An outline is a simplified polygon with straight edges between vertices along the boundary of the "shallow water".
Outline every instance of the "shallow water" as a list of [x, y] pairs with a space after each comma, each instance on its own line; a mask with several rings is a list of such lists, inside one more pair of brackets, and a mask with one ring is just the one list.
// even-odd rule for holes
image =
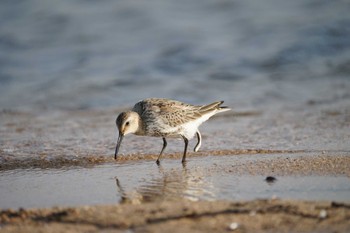
[[350, 202], [350, 178], [342, 175], [328, 175], [294, 176], [290, 175], [276, 176], [276, 181], [272, 183], [265, 182], [266, 176], [229, 173], [220, 167], [235, 164], [244, 161], [253, 161], [257, 159], [265, 159], [258, 156], [241, 157], [229, 156], [210, 157], [191, 158], [184, 168], [178, 160], [168, 159], [163, 160], [159, 168], [154, 161], [125, 162], [117, 164], [108, 164], [86, 168], [46, 169], [17, 169], [0, 173], [0, 208], [40, 207], [63, 206], [71, 206], [97, 204], [112, 204], [124, 202], [138, 203], [152, 201], [187, 199], [192, 201], [203, 200], [250, 200], [258, 198], [286, 198], [304, 200], [326, 200]]

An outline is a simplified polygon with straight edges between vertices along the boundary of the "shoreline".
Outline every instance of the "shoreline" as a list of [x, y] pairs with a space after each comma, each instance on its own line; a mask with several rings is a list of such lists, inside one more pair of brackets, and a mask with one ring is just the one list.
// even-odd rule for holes
[[[238, 160], [234, 170], [229, 164], [227, 167], [221, 165], [220, 169], [227, 170], [227, 172], [233, 172], [238, 175], [249, 175], [263, 174], [272, 170], [277, 175], [308, 175], [312, 174], [316, 175], [345, 175], [350, 177], [350, 153], [346, 151], [328, 151], [274, 150], [252, 149], [244, 149], [240, 150], [225, 150], [194, 152], [187, 153], [189, 154], [187, 163], [191, 163], [191, 159], [196, 159], [223, 156], [228, 157], [232, 156]], [[17, 169], [56, 169], [74, 167], [89, 167], [107, 164], [120, 164], [146, 161], [149, 162], [157, 159], [158, 154], [147, 154], [141, 155], [130, 154], [119, 156], [116, 162], [112, 156], [97, 156], [75, 157], [62, 157], [56, 156], [52, 158], [41, 157], [37, 158], [32, 157], [28, 158], [12, 158], [7, 160], [3, 160], [0, 166], [0, 171], [5, 171]], [[170, 153], [163, 155], [163, 160], [171, 159], [172, 160], [179, 160], [179, 165], [181, 165], [180, 159], [183, 153]], [[244, 170], [239, 168], [244, 164]]]

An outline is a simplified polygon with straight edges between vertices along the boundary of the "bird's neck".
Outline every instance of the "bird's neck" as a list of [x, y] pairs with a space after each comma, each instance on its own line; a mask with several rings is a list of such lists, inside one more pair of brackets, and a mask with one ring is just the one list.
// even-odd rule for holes
[[137, 135], [142, 135], [146, 134], [144, 132], [143, 122], [140, 116], [139, 115], [138, 113], [138, 128], [136, 132], [134, 133]]

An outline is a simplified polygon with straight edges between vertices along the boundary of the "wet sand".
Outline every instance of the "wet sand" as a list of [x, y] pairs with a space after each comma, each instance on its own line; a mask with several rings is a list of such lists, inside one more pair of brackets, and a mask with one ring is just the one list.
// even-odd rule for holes
[[[113, 158], [116, 135], [113, 118], [122, 109], [48, 112], [39, 114], [5, 111], [1, 113], [1, 134], [6, 136], [1, 139], [0, 157], [1, 161], [0, 170], [5, 177], [8, 172], [60, 169], [74, 169], [81, 168], [98, 169], [100, 165], [116, 166], [118, 192], [122, 192], [119, 204], [74, 206], [68, 207], [32, 208], [5, 209], [1, 210], [1, 232], [87, 232], [124, 232], [129, 229], [134, 232], [182, 232], [186, 231], [199, 232], [250, 232], [254, 231], [265, 232], [349, 232], [350, 200], [343, 197], [338, 200], [326, 193], [321, 197], [324, 201], [308, 196], [308, 200], [272, 197], [261, 199], [245, 200], [241, 198], [224, 200], [219, 198], [207, 199], [200, 196], [194, 202], [180, 195], [166, 194], [166, 177], [174, 177], [173, 182], [183, 184], [174, 188], [186, 191], [190, 185], [184, 174], [200, 181], [200, 176], [225, 177], [241, 177], [242, 179], [257, 176], [267, 178], [257, 182], [285, 182], [286, 177], [305, 179], [314, 176], [346, 179], [344, 184], [349, 183], [350, 160], [348, 143], [349, 135], [348, 126], [349, 120], [348, 109], [347, 105], [324, 109], [322, 108], [308, 110], [284, 111], [277, 113], [247, 111], [224, 114], [213, 119], [202, 127], [204, 143], [199, 153], [190, 152], [186, 166], [182, 168], [180, 161], [183, 144], [177, 140], [170, 140], [160, 168], [156, 166], [154, 162], [161, 144], [158, 139], [132, 136], [126, 138], [121, 148], [121, 155], [116, 162]], [[136, 183], [124, 193], [122, 185], [130, 185], [128, 176], [155, 176], [155, 180], [143, 180], [143, 184]], [[132, 169], [133, 174], [124, 173], [120, 166], [138, 167], [139, 163], [150, 164], [140, 170]], [[148, 173], [144, 169], [154, 169], [154, 173]], [[200, 168], [199, 174], [189, 172]], [[325, 188], [331, 193], [333, 188]], [[348, 191], [344, 188], [345, 196]], [[249, 190], [255, 191], [253, 186]], [[195, 142], [191, 141], [191, 147]], [[256, 185], [252, 183], [246, 186]]]
[[104, 206], [88, 206], [73, 208], [62, 208], [19, 210], [5, 210], [0, 212], [1, 232], [125, 232], [129, 230], [133, 232], [227, 232], [231, 231], [238, 232], [349, 232], [350, 205], [334, 202], [313, 202], [282, 200], [257, 200], [248, 202], [227, 202], [223, 201], [209, 202], [202, 201], [198, 202], [181, 201], [175, 202], [148, 203], [139, 205], [128, 204]]
[[[34, 208], [5, 209], [0, 211], [0, 220], [1, 232], [124, 232], [129, 230], [133, 232], [228, 232], [232, 231], [237, 232], [350, 232], [350, 202], [334, 201], [310, 201], [283, 199], [272, 196], [268, 199], [257, 199], [249, 201], [224, 201], [220, 200], [206, 201], [191, 201], [178, 197], [169, 199], [144, 193], [140, 189], [138, 195], [124, 194], [119, 204], [101, 205], [91, 205], [71, 207]], [[247, 151], [237, 151], [232, 156], [236, 156], [240, 163], [223, 165], [214, 164], [205, 170], [205, 174], [214, 174], [219, 171], [223, 175], [232, 173], [242, 177], [253, 175], [259, 175], [267, 177], [266, 182], [273, 182], [273, 177], [279, 182], [283, 181], [283, 176], [296, 176], [303, 179], [310, 175], [316, 175], [336, 177], [343, 176], [350, 177], [350, 156], [346, 153], [335, 153], [331, 154], [313, 153], [270, 153], [264, 154], [264, 151], [249, 153], [239, 153]], [[102, 160], [84, 159], [73, 162], [69, 166], [96, 166], [96, 161], [108, 164], [113, 162], [109, 158]], [[57, 167], [57, 161], [53, 160], [50, 164], [38, 162], [32, 165], [48, 169]], [[167, 156], [176, 161], [180, 159], [181, 154]], [[215, 157], [224, 159], [225, 155], [221, 155], [218, 150]], [[154, 159], [154, 155], [147, 155], [145, 160]], [[198, 159], [205, 159], [209, 157], [198, 155]], [[129, 163], [127, 156], [121, 163]], [[196, 163], [194, 158], [187, 163]], [[164, 163], [171, 161], [165, 158]], [[66, 160], [65, 165], [69, 164]]]

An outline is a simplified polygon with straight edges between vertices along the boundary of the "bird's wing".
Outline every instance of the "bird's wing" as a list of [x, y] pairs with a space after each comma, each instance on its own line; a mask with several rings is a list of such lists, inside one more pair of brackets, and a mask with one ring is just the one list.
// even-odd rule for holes
[[201, 106], [196, 106], [184, 103], [179, 101], [164, 99], [157, 99], [154, 98], [150, 99], [146, 99], [137, 103], [132, 110], [138, 112], [143, 119], [147, 118], [147, 120], [157, 121], [161, 120], [163, 123], [173, 127], [179, 125], [186, 123], [190, 121], [198, 119], [201, 115], [199, 111]]

